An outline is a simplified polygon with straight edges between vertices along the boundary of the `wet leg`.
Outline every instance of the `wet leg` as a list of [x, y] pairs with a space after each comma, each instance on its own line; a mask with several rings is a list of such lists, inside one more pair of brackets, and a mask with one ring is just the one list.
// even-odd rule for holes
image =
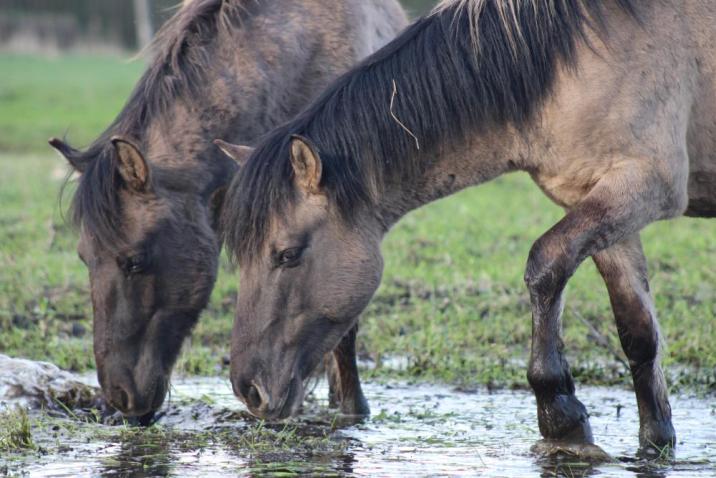
[[349, 415], [361, 415], [366, 416], [370, 414], [368, 403], [362, 391], [356, 360], [356, 340], [358, 328], [357, 323], [344, 337], [332, 353], [326, 356], [326, 368], [329, 385], [329, 407], [338, 408], [343, 413]]
[[607, 286], [622, 347], [629, 361], [638, 406], [640, 421], [640, 446], [645, 449], [675, 444], [675, 432], [671, 422], [671, 410], [668, 399], [664, 376], [659, 363], [659, 330], [648, 282], [646, 261], [639, 236], [635, 235], [592, 256]]
[[652, 161], [645, 159], [619, 162], [623, 166], [605, 175], [585, 198], [568, 212], [566, 216], [536, 242], [530, 251], [525, 278], [530, 293], [533, 321], [532, 347], [528, 372], [528, 379], [536, 396], [540, 431], [545, 438], [591, 443], [593, 439], [586, 409], [576, 397], [573, 379], [563, 353], [561, 334], [562, 297], [565, 285], [580, 263], [585, 259], [636, 233], [650, 222], [681, 214], [686, 207], [685, 188], [667, 181], [655, 173], [658, 169]]

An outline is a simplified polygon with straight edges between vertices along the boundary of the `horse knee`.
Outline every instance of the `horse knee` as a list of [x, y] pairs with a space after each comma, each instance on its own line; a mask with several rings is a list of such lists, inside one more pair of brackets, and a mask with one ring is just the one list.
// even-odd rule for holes
[[531, 294], [551, 296], [563, 288], [570, 274], [569, 267], [569, 255], [561, 241], [544, 236], [533, 244], [529, 254], [524, 279]]

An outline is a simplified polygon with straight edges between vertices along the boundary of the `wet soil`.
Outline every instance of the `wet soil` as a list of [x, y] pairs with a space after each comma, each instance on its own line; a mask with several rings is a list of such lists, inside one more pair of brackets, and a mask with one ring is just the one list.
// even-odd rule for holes
[[[290, 476], [306, 474], [328, 476], [466, 476], [511, 477], [546, 476], [683, 477], [716, 477], [716, 399], [685, 395], [672, 397], [674, 423], [679, 439], [674, 455], [648, 460], [636, 458], [638, 443], [638, 419], [632, 392], [623, 389], [591, 387], [578, 389], [578, 395], [589, 409], [596, 442], [612, 457], [612, 461], [590, 465], [573, 456], [541, 457], [530, 451], [539, 439], [534, 400], [528, 391], [456, 390], [448, 386], [417, 384], [393, 384], [367, 383], [364, 389], [373, 410], [372, 418], [359, 421], [331, 413], [323, 400], [310, 400], [301, 419], [275, 424], [265, 424], [250, 417], [234, 397], [227, 380], [211, 378], [175, 379], [170, 401], [151, 428], [101, 425], [70, 416], [60, 418], [38, 411], [33, 412], [33, 437], [38, 449], [25, 453], [3, 453], [0, 457], [0, 474], [34, 476], [247, 476], [259, 475]], [[319, 384], [313, 392], [314, 397], [327, 397], [326, 384]]]

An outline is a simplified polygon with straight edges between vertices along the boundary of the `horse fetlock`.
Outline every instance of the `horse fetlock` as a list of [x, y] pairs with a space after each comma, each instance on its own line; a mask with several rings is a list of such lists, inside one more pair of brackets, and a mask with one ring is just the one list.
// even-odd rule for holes
[[[370, 410], [368, 402], [363, 393], [360, 382], [357, 369], [354, 362], [355, 353], [351, 351], [348, 362], [336, 360], [337, 350], [332, 353], [327, 355], [324, 360], [329, 387], [329, 407], [333, 409], [338, 409], [342, 413], [346, 415], [353, 415], [366, 416], [370, 415]], [[345, 338], [341, 345], [345, 346], [346, 340], [352, 343], [355, 339], [355, 335], [353, 332], [352, 336]], [[341, 350], [340, 345], [338, 350]]]
[[539, 430], [544, 438], [576, 443], [593, 443], [593, 437], [586, 407], [578, 400], [574, 394], [557, 394], [547, 398], [537, 397]]
[[536, 359], [531, 360], [529, 366], [527, 374], [528, 381], [534, 392], [539, 396], [548, 397], [560, 394], [570, 394], [574, 393], [574, 385], [568, 365], [560, 356], [558, 360], [546, 364], [545, 361]]
[[333, 363], [332, 357], [327, 357], [324, 362], [326, 369], [326, 375], [329, 387], [328, 394], [329, 408], [334, 409], [338, 409], [341, 403], [340, 380], [338, 373], [334, 371], [332, 363]]
[[349, 395], [340, 397], [339, 408], [342, 414], [357, 416], [370, 416], [370, 409], [368, 403], [360, 387], [360, 386]]
[[341, 413], [347, 415], [370, 416], [370, 409], [367, 400], [364, 395], [359, 381], [354, 382], [351, 387], [342, 386], [338, 377], [333, 378], [329, 373], [329, 408], [334, 409], [338, 409]]

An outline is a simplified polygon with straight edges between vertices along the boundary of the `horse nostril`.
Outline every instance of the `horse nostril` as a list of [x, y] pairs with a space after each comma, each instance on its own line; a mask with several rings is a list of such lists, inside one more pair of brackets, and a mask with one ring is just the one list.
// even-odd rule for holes
[[253, 409], [259, 409], [263, 403], [262, 397], [258, 389], [255, 385], [251, 385], [248, 390], [246, 396], [246, 401], [248, 406]]
[[118, 402], [117, 404], [121, 410], [125, 411], [129, 410], [130, 401], [128, 393], [122, 388], [118, 388], [117, 391]]

